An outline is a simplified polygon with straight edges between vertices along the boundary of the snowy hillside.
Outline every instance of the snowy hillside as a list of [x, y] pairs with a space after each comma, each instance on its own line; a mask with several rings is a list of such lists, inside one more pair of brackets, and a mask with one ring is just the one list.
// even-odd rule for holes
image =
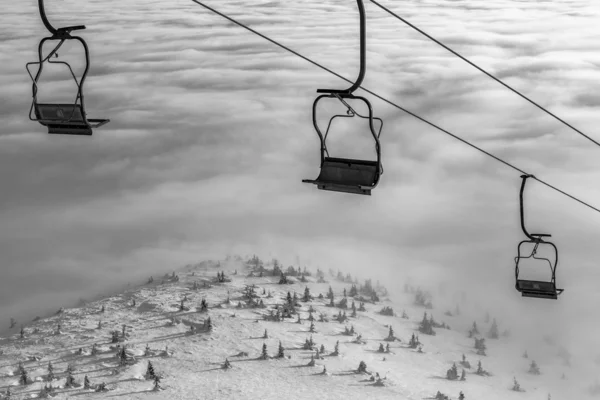
[[[59, 310], [55, 315], [25, 324], [15, 319], [10, 336], [2, 338], [0, 344], [0, 398], [22, 399], [44, 397], [44, 387], [49, 388], [47, 396], [56, 398], [209, 399], [412, 399], [435, 398], [438, 391], [458, 400], [461, 390], [465, 399], [558, 399], [591, 399], [589, 380], [579, 379], [569, 361], [568, 353], [546, 337], [548, 351], [523, 358], [525, 349], [515, 344], [508, 321], [497, 321], [498, 339], [489, 337], [495, 316], [475, 315], [464, 297], [446, 308], [436, 301], [436, 296], [411, 284], [397, 283], [393, 287], [405, 287], [398, 293], [391, 293], [384, 286], [361, 277], [360, 281], [343, 272], [304, 270], [281, 267], [289, 283], [281, 282], [281, 270], [254, 257], [245, 261], [238, 257], [216, 262], [208, 261], [169, 273], [117, 295], [76, 308]], [[474, 342], [484, 337], [484, 350], [475, 350]], [[147, 376], [149, 361], [158, 380]], [[529, 372], [533, 361], [539, 366], [540, 374]], [[366, 363], [366, 372], [358, 373], [360, 362]], [[475, 321], [480, 333], [469, 334]], [[514, 377], [523, 391], [514, 391]], [[456, 367], [457, 379], [451, 378], [453, 363]], [[106, 392], [97, 391], [102, 383], [106, 384]], [[413, 334], [419, 343], [409, 344]], [[333, 292], [333, 301], [328, 295], [330, 286]], [[83, 387], [87, 375], [89, 389]], [[426, 334], [432, 328], [436, 335]]]

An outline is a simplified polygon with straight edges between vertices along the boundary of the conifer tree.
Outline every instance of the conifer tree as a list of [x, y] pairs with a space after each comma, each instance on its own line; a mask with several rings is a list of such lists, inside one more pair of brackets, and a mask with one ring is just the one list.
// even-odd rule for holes
[[158, 391], [162, 389], [162, 387], [160, 385], [160, 377], [156, 375], [154, 377], [154, 382], [153, 391]]
[[104, 313], [105, 311], [105, 305], [103, 305], [102, 304], [101, 313]]
[[100, 319], [98, 322], [97, 329], [102, 329], [102, 322]]
[[310, 301], [311, 299], [310, 291], [308, 287], [309, 286], [306, 286], [304, 292], [303, 301], [306, 302]]
[[112, 343], [118, 343], [119, 341], [119, 334], [116, 330], [112, 332], [111, 344]]
[[148, 361], [147, 368], [145, 375], [145, 379], [148, 380], [154, 379], [155, 375], [156, 376], [154, 368], [151, 362], [152, 361]]
[[65, 386], [66, 388], [70, 388], [76, 386], [75, 378], [73, 377], [72, 372], [73, 371], [67, 370], [67, 374]]
[[266, 343], [263, 343], [262, 350], [261, 354], [260, 359], [264, 360], [268, 359], [267, 347]]
[[205, 329], [210, 332], [211, 330], [212, 332], [213, 328], [212, 322], [210, 317], [208, 317], [205, 321]]
[[25, 331], [23, 325], [21, 325], [20, 334], [20, 338], [23, 339], [25, 338]]
[[390, 352], [390, 346], [388, 342], [386, 345], [386, 347], [385, 352], [388, 353]]
[[466, 379], [466, 373], [464, 368], [463, 367], [461, 374], [460, 380], [463, 381], [467, 380]]
[[54, 369], [52, 363], [49, 361], [47, 368], [48, 374], [47, 372], [46, 380], [49, 382], [53, 381], [55, 378], [53, 371]]
[[357, 371], [357, 373], [366, 373], [367, 371], [367, 366], [365, 362], [364, 361], [360, 361]]
[[334, 348], [334, 352], [331, 354], [335, 356], [339, 355], [339, 339], [338, 342], [337, 340]]
[[315, 366], [315, 362], [314, 355], [311, 355], [311, 360], [309, 361], [308, 366]]
[[24, 386], [28, 384], [29, 383], [29, 379], [28, 374], [24, 367], [21, 366], [20, 373], [19, 383]]
[[267, 331], [267, 329], [265, 329], [263, 336], [264, 340], [265, 339], [269, 338]]
[[226, 357], [225, 363], [223, 365], [223, 369], [230, 369], [232, 367], [228, 359]]
[[85, 375], [84, 378], [84, 388], [85, 390], [89, 390], [91, 388], [91, 384], [89, 379], [87, 375]]
[[92, 356], [96, 355], [98, 352], [95, 342], [92, 346], [91, 353]]
[[17, 321], [13, 318], [11, 316], [10, 321], [10, 326], [9, 330], [10, 329], [14, 328], [17, 324]]
[[283, 346], [281, 341], [279, 341], [278, 353], [277, 357], [279, 358], [283, 358], [285, 357], [284, 350]]
[[327, 293], [327, 298], [328, 298], [333, 300], [334, 296], [334, 294], [331, 286], [329, 286], [328, 295]]

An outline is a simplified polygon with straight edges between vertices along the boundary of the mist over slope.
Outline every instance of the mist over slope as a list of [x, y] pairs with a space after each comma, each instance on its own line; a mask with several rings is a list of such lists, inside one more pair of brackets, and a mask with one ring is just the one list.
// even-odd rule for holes
[[[189, 264], [181, 269], [155, 275], [146, 282], [78, 307], [64, 307], [52, 315], [24, 325], [22, 338], [19, 321], [0, 341], [0, 393], [9, 388], [15, 398], [36, 397], [45, 385], [53, 386], [55, 399], [103, 395], [93, 391], [96, 384], [107, 383], [104, 397], [196, 399], [200, 393], [207, 398], [243, 399], [248, 398], [280, 399], [282, 394], [291, 399], [358, 399], [368, 396], [380, 399], [418, 399], [435, 397], [437, 390], [456, 400], [461, 390], [467, 399], [547, 399], [591, 399], [588, 389], [595, 379], [595, 371], [588, 369], [592, 358], [575, 355], [573, 341], [542, 325], [519, 325], [519, 320], [490, 307], [473, 291], [460, 289], [448, 279], [405, 277], [390, 284], [365, 268], [358, 272], [322, 267], [289, 266], [276, 260], [266, 262], [255, 256], [243, 259], [237, 256], [226, 259]], [[154, 382], [146, 376], [150, 360], [164, 390], [154, 391]], [[453, 364], [465, 372], [466, 381], [446, 379]], [[423, 323], [424, 312], [434, 322], [434, 335], [426, 334]], [[473, 339], [485, 338], [485, 352], [478, 354]], [[528, 299], [520, 299], [522, 315], [529, 312]], [[28, 385], [19, 385], [22, 375], [19, 365], [27, 372]], [[532, 360], [537, 363], [542, 374], [529, 373]], [[70, 364], [75, 384], [66, 388]], [[515, 377], [525, 392], [511, 391]], [[490, 337], [494, 320], [498, 326], [498, 339]], [[420, 345], [409, 346], [411, 335], [416, 334]], [[84, 376], [92, 383], [89, 390], [82, 388]], [[476, 373], [478, 361], [489, 375]], [[356, 372], [362, 360], [366, 365], [366, 373]], [[54, 379], [48, 379], [48, 363], [52, 364]], [[480, 332], [468, 337], [475, 322]], [[232, 368], [223, 368], [226, 359]], [[338, 354], [333, 354], [338, 341]], [[266, 360], [262, 355], [266, 344]]]

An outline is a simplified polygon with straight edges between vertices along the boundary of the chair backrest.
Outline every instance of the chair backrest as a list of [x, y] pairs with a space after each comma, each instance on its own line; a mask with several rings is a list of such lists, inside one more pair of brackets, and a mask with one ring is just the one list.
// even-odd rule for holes
[[72, 124], [78, 124], [76, 125], [87, 124], [83, 117], [82, 109], [80, 104], [35, 104], [35, 111], [37, 119], [42, 123], [48, 124], [49, 123]]
[[379, 173], [378, 166], [376, 161], [369, 161], [326, 157], [321, 168], [321, 172], [318, 181], [329, 182], [346, 185], [369, 186], [374, 186], [377, 182]]

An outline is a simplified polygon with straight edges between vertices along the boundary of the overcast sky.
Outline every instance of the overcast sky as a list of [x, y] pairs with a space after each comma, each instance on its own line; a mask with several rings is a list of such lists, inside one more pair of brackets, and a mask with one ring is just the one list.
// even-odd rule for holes
[[[27, 119], [32, 88], [23, 64], [35, 60], [38, 42], [45, 34], [34, 0], [25, 0], [4, 9], [0, 25], [0, 117], [0, 325], [25, 308], [31, 313], [89, 293], [109, 283], [145, 280], [150, 273], [166, 272], [190, 262], [232, 253], [255, 254], [295, 263], [295, 256], [315, 266], [379, 271], [391, 287], [395, 276], [433, 276], [462, 284], [474, 292], [495, 294], [482, 302], [508, 310], [517, 305], [526, 320], [541, 320], [566, 330], [566, 320], [590, 324], [598, 303], [600, 215], [532, 180], [527, 189], [529, 230], [551, 233], [561, 252], [557, 283], [567, 289], [558, 302], [526, 306], [514, 288], [513, 258], [522, 235], [518, 217], [519, 174], [373, 97], [374, 113], [386, 120], [382, 135], [384, 175], [371, 197], [322, 192], [300, 180], [318, 176], [319, 144], [311, 122], [311, 107], [318, 87], [347, 88], [348, 84], [234, 25], [190, 1], [113, 1], [56, 0], [47, 2], [47, 13], [55, 26], [86, 24], [83, 35], [91, 49], [92, 63], [85, 89], [88, 117], [112, 119], [90, 137], [49, 136], [43, 127]], [[578, 197], [600, 207], [600, 149], [368, 2], [368, 55], [364, 86]], [[598, 140], [600, 61], [600, 10], [593, 1], [411, 1], [383, 3]], [[353, 80], [358, 68], [358, 14], [351, 0], [251, 1], [219, 0], [209, 4]], [[332, 156], [372, 157], [375, 150], [363, 123], [352, 127], [339, 125], [329, 146]], [[49, 68], [40, 95], [46, 101], [70, 101], [76, 92], [62, 70]], [[80, 66], [81, 48], [65, 45], [58, 54]], [[325, 106], [321, 115], [343, 110], [333, 102]]]

